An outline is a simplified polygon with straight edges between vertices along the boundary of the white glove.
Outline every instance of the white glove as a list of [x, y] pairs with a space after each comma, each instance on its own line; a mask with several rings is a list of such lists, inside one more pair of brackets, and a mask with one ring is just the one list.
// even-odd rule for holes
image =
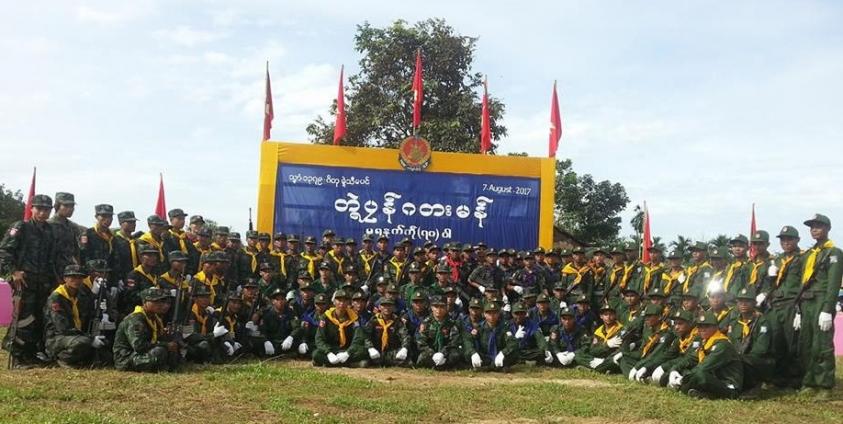
[[177, 289], [171, 289], [170, 292], [170, 296], [174, 298], [178, 297], [177, 296]]
[[604, 362], [604, 359], [600, 358], [593, 358], [589, 363], [589, 367], [593, 369], [595, 369], [599, 366]]
[[397, 360], [402, 361], [406, 359], [408, 354], [408, 350], [405, 348], [401, 348], [397, 353], [396, 351], [395, 358]]
[[446, 360], [445, 356], [442, 352], [438, 352], [433, 354], [432, 359], [435, 365], [438, 366], [445, 364]]
[[819, 315], [818, 324], [821, 331], [825, 332], [830, 330], [832, 326], [832, 314], [825, 312], [821, 312]]
[[623, 354], [622, 352], [617, 352], [612, 358], [613, 362], [618, 365], [618, 361], [622, 358]]
[[[269, 341], [265, 341], [264, 344], [264, 348], [266, 355], [270, 356], [275, 354], [275, 350], [274, 345]], [[329, 354], [329, 360], [330, 358], [330, 354]]]
[[344, 363], [348, 360], [350, 356], [346, 351], [344, 351], [337, 353], [336, 356], [340, 363]]
[[219, 323], [216, 323], [213, 329], [213, 337], [218, 338], [228, 333], [229, 331], [227, 328]]
[[635, 380], [635, 377], [637, 373], [637, 369], [633, 368], [632, 368], [629, 373], [628, 376], [628, 380], [633, 381]]
[[660, 366], [655, 369], [651, 375], [651, 379], [653, 383], [658, 385], [665, 372], [665, 370]]
[[306, 354], [308, 351], [308, 346], [307, 344], [303, 342], [298, 347], [298, 353], [302, 355]]
[[91, 345], [96, 349], [103, 347], [106, 345], [106, 340], [105, 336], [101, 335], [98, 335], [93, 338]]
[[756, 304], [759, 305], [763, 304], [766, 299], [766, 294], [762, 292], [763, 293], [759, 293], [756, 297]]
[[249, 321], [245, 324], [245, 328], [251, 333], [249, 334], [254, 334], [258, 332], [259, 330], [257, 324], [256, 325], [253, 321]]
[[504, 304], [510, 304], [508, 296], [505, 294], [503, 294], [501, 299]]
[[91, 288], [91, 292], [95, 295], [98, 295], [100, 289], [104, 286], [105, 282], [102, 278], [96, 278], [93, 283]]
[[513, 287], [513, 291], [520, 295], [523, 295], [524, 289], [522, 286], [516, 285], [514, 286]]
[[106, 314], [105, 311], [102, 315], [101, 322], [103, 324], [114, 324], [110, 321], [110, 317], [107, 312]]
[[798, 313], [794, 315], [793, 326], [794, 330], [798, 330], [797, 331], [801, 329], [801, 315], [802, 314]]
[[502, 311], [509, 312], [511, 311], [511, 306], [509, 304], [505, 304], [502, 309]]
[[671, 371], [670, 375], [669, 373], [669, 378], [668, 387], [676, 389], [677, 388], [681, 385], [682, 377], [680, 373], [676, 371]]
[[607, 346], [610, 348], [617, 348], [621, 346], [622, 342], [622, 338], [618, 336], [615, 336], [607, 340]]
[[645, 367], [641, 367], [643, 368], [638, 369], [635, 375], [635, 380], [641, 382], [643, 382], [644, 376], [647, 372], [647, 368]]
[[369, 287], [367, 285], [363, 285], [360, 287], [364, 294], [368, 294], [369, 292]]
[[519, 325], [516, 332], [514, 337], [517, 339], [522, 339], [526, 336], [526, 332], [523, 326]]
[[327, 358], [330, 364], [334, 365], [338, 363], [339, 363], [339, 359], [337, 355], [333, 353], [328, 353], [327, 356]]
[[292, 336], [287, 336], [282, 342], [281, 347], [282, 351], [287, 351], [291, 348], [293, 343], [293, 339]]
[[215, 308], [214, 310], [213, 306], [207, 306], [205, 309], [206, 313], [210, 315], [213, 315], [215, 312]]
[[461, 307], [463, 304], [463, 303], [460, 297], [457, 297], [455, 300], [454, 304]]
[[482, 361], [480, 356], [479, 353], [474, 353], [471, 357], [471, 361], [473, 369], [474, 368], [478, 368], [482, 366]]
[[370, 359], [375, 360], [379, 359], [381, 355], [380, 356], [380, 352], [377, 349], [373, 348], [369, 348], [368, 350], [368, 354], [370, 358]]
[[567, 303], [565, 301], [561, 301], [559, 304], [559, 309], [561, 310], [567, 308]]
[[776, 277], [778, 274], [779, 269], [778, 268], [775, 264], [775, 260], [771, 260], [770, 266], [768, 267], [767, 274], [770, 277]]
[[296, 294], [294, 290], [292, 290], [288, 292], [286, 296], [286, 300], [289, 301], [295, 299]]
[[235, 350], [231, 343], [229, 342], [224, 342], [223, 345], [223, 347], [227, 356], [233, 356]]
[[478, 290], [479, 290], [481, 294], [485, 294], [485, 292], [486, 288], [482, 285], [478, 285]]
[[567, 365], [564, 360], [568, 357], [565, 354], [565, 352], [558, 352], [556, 355], [556, 357], [558, 361], [561, 365]]
[[241, 343], [235, 341], [233, 344], [234, 351], [238, 351], [242, 348], [242, 344], [239, 344]]
[[499, 352], [495, 358], [494, 361], [495, 366], [499, 368], [503, 367], [504, 363], [504, 356], [503, 352]]
[[550, 351], [545, 351], [545, 363], [547, 364], [551, 364], [553, 361], [553, 356]]

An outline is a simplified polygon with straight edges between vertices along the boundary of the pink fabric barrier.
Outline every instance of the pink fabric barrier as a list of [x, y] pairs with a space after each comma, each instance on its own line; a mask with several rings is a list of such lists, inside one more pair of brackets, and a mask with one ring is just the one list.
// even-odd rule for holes
[[7, 282], [0, 279], [0, 326], [7, 326], [11, 323], [12, 313], [12, 303], [11, 299], [12, 295], [12, 291], [10, 286]]
[[834, 341], [835, 349], [835, 355], [839, 356], [843, 356], [843, 313], [837, 313], [834, 321], [835, 331]]

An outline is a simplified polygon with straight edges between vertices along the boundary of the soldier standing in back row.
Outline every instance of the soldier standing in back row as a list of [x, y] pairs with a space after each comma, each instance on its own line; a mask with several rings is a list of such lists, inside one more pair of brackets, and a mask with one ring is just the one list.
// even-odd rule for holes
[[112, 222], [113, 216], [113, 206], [106, 204], [95, 205], [95, 222], [94, 226], [86, 230], [80, 241], [82, 262], [86, 263], [91, 260], [105, 260], [109, 267], [113, 269], [115, 261], [114, 236], [109, 228]]
[[48, 221], [52, 229], [55, 245], [55, 268], [53, 272], [56, 276], [61, 275], [67, 265], [74, 264], [78, 265], [81, 264], [80, 251], [80, 242], [85, 240], [82, 239], [82, 235], [85, 229], [70, 220], [75, 210], [75, 199], [73, 193], [57, 192], [54, 205], [55, 213]]

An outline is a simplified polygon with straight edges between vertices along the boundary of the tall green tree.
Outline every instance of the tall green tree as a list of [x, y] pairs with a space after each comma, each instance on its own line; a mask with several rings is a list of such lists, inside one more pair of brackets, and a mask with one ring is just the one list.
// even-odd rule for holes
[[0, 184], [0, 237], [6, 233], [6, 231], [11, 224], [22, 219], [24, 211], [25, 204], [23, 201], [23, 194], [20, 190], [14, 191], [14, 192], [6, 188], [5, 184]]
[[678, 235], [676, 240], [670, 242], [670, 247], [678, 251], [681, 256], [685, 259], [690, 259], [690, 253], [689, 249], [693, 242], [688, 238], [681, 235]]
[[606, 180], [597, 182], [590, 174], [578, 175], [572, 168], [572, 160], [557, 160], [556, 167], [555, 196], [555, 211], [556, 224], [570, 233], [577, 239], [589, 244], [605, 244], [615, 240], [620, 230], [622, 220], [618, 215], [630, 202], [623, 185]]
[[727, 235], [723, 234], [720, 234], [708, 241], [708, 244], [713, 246], [720, 247], [728, 246], [730, 239], [731, 238]]
[[[350, 76], [346, 89], [347, 133], [342, 145], [395, 148], [404, 139], [413, 134], [412, 123], [413, 98], [412, 83], [415, 67], [416, 52], [420, 49], [423, 61], [424, 99], [422, 106], [422, 122], [418, 134], [429, 141], [434, 150], [450, 152], [479, 152], [482, 87], [482, 75], [472, 70], [477, 38], [460, 35], [442, 19], [430, 19], [411, 25], [401, 19], [384, 28], [377, 28], [367, 22], [358, 26], [354, 40], [355, 48], [361, 55], [359, 73]], [[320, 116], [306, 128], [310, 139], [313, 143], [329, 143], [333, 141], [334, 119], [324, 119]], [[508, 132], [501, 122], [505, 105], [498, 99], [490, 96], [490, 117], [493, 141], [505, 136]], [[330, 108], [330, 117], [336, 117], [337, 107], [335, 100]]]

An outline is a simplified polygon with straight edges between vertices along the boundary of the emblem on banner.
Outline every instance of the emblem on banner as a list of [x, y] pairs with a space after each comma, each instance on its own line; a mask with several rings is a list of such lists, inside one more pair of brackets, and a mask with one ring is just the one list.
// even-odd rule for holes
[[399, 146], [399, 162], [405, 170], [418, 172], [424, 170], [430, 165], [432, 150], [428, 141], [420, 137], [412, 136], [403, 140]]

